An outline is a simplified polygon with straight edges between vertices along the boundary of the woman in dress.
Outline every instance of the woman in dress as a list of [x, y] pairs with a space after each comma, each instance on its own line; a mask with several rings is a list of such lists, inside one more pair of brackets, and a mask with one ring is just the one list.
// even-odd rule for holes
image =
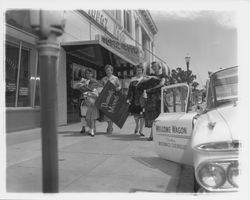
[[88, 131], [87, 130], [86, 114], [87, 110], [86, 99], [87, 101], [85, 93], [87, 91], [89, 91], [88, 85], [89, 85], [90, 80], [94, 79], [93, 77], [93, 73], [91, 69], [86, 69], [85, 72], [85, 76], [81, 78], [80, 83], [81, 84], [79, 90], [80, 88], [81, 93], [80, 98], [80, 116], [81, 120], [82, 128], [80, 132], [80, 133], [84, 133]]
[[[105, 68], [106, 75], [107, 76], [103, 77], [102, 82], [104, 86], [109, 80], [116, 88], [116, 91], [119, 91], [121, 89], [121, 85], [119, 80], [118, 77], [114, 76], [113, 73], [113, 67], [110, 65], [106, 65]], [[104, 116], [104, 121], [107, 121], [108, 125], [107, 129], [107, 133], [110, 134], [113, 132], [113, 122], [106, 116]]]
[[127, 97], [127, 101], [130, 105], [129, 107], [129, 111], [134, 117], [134, 118], [136, 125], [134, 132], [136, 135], [138, 132], [139, 129], [139, 134], [142, 136], [144, 136], [143, 132], [142, 134], [144, 124], [143, 111], [143, 109], [140, 103], [140, 99], [143, 94], [143, 90], [139, 90], [137, 89], [137, 85], [143, 78], [143, 68], [142, 64], [140, 64], [136, 66], [136, 76], [132, 78], [130, 83]]
[[99, 83], [94, 79], [91, 79], [89, 82], [88, 87], [89, 89], [90, 90], [85, 93], [86, 99], [87, 108], [86, 117], [87, 126], [88, 126], [90, 130], [89, 129], [89, 133], [92, 137], [95, 135], [96, 129], [96, 119], [100, 118], [99, 117], [99, 111], [95, 104], [95, 102], [98, 96], [99, 96], [97, 88], [99, 87]]
[[161, 73], [160, 75], [161, 64], [157, 62], [152, 62], [151, 66], [154, 72], [151, 76], [155, 76], [156, 78], [160, 79], [160, 82], [156, 86], [149, 88], [146, 90], [147, 94], [147, 96], [145, 108], [145, 127], [151, 128], [150, 136], [149, 136], [148, 140], [151, 141], [153, 140], [152, 124], [154, 120], [158, 117], [161, 111], [161, 87], [164, 86], [165, 82], [165, 74]]

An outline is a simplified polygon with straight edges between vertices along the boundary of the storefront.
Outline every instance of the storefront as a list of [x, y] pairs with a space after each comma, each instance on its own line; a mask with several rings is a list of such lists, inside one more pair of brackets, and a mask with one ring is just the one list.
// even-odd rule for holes
[[137, 47], [111, 39], [101, 35], [97, 35], [96, 40], [85, 41], [71, 42], [62, 42], [61, 45], [66, 52], [67, 86], [67, 123], [79, 121], [79, 111], [78, 107], [79, 103], [79, 91], [72, 88], [72, 84], [75, 80], [79, 80], [82, 74], [84, 74], [85, 70], [89, 68], [94, 72], [94, 75], [97, 80], [101, 80], [105, 75], [104, 66], [108, 64], [112, 65], [114, 68], [114, 75], [118, 76], [122, 85], [122, 90], [125, 95], [128, 88], [128, 84], [126, 84], [129, 80], [134, 74], [134, 66], [139, 63], [139, 50]]
[[[122, 84], [124, 94], [127, 90], [129, 81], [134, 74], [134, 66], [143, 61], [151, 62], [154, 57], [146, 55], [144, 51], [146, 48], [148, 52], [153, 51], [152, 43], [157, 30], [152, 20], [148, 11], [116, 10], [79, 10], [75, 11], [65, 11], [64, 17], [66, 22], [64, 32], [62, 36], [57, 39], [61, 46], [58, 62], [58, 115], [59, 125], [63, 125], [69, 123], [79, 121], [78, 104], [79, 92], [71, 88], [71, 83], [79, 77], [79, 73], [84, 73], [85, 68], [92, 68], [98, 81], [105, 76], [104, 67], [107, 64], [114, 66], [114, 75], [118, 76]], [[40, 78], [38, 60], [37, 43], [39, 38], [30, 26], [30, 17], [29, 10], [10, 10], [6, 12], [6, 17], [5, 64], [5, 71], [6, 89], [5, 93], [6, 107], [6, 131], [9, 132], [40, 127]], [[146, 33], [147, 37], [144, 37]]]

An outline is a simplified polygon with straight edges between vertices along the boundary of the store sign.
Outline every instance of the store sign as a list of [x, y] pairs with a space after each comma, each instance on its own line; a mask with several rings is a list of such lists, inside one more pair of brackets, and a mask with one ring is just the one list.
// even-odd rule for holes
[[29, 89], [26, 87], [20, 87], [19, 91], [19, 95], [22, 96], [28, 96], [29, 92]]
[[101, 42], [115, 50], [122, 54], [124, 56], [136, 63], [139, 63], [139, 51], [138, 47], [124, 43], [118, 42], [120, 41], [115, 40], [102, 36], [101, 37]]
[[125, 31], [116, 24], [114, 24], [114, 28], [113, 35], [121, 42], [125, 42], [125, 35], [123, 31]]
[[107, 29], [108, 18], [99, 11], [97, 10], [88, 10], [88, 15], [95, 20], [95, 21], [106, 29]]
[[6, 91], [8, 92], [12, 92], [16, 91], [16, 84], [14, 83], [6, 83]]

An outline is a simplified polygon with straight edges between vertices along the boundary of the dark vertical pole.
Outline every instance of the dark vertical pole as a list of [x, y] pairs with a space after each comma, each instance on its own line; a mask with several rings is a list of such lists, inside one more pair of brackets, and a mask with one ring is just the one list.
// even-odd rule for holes
[[189, 86], [189, 61], [186, 62], [187, 66], [187, 83]]
[[30, 24], [34, 31], [38, 33], [40, 37], [39, 41], [37, 45], [39, 56], [40, 80], [40, 91], [41, 89], [40, 98], [41, 123], [42, 161], [42, 169], [43, 193], [58, 193], [58, 146], [57, 137], [58, 115], [58, 106], [57, 91], [58, 85], [57, 83], [58, 75], [57, 71], [58, 67], [58, 56], [60, 47], [57, 41], [57, 37], [63, 34], [64, 27], [65, 23], [63, 15], [64, 15], [64, 11], [30, 10]]
[[48, 40], [44, 41], [40, 41], [38, 45], [39, 55], [39, 59], [41, 91], [41, 116], [42, 138], [42, 156], [43, 178], [43, 193], [58, 193], [58, 152], [57, 135], [58, 115], [57, 84], [57, 61], [59, 49], [58, 44], [53, 43]]
[[[189, 61], [186, 62], [187, 66], [187, 84], [189, 88]], [[192, 95], [189, 95], [187, 105], [188, 103], [187, 108], [187, 112], [189, 110], [190, 104], [190, 96]], [[190, 91], [191, 91], [191, 90], [190, 89]]]

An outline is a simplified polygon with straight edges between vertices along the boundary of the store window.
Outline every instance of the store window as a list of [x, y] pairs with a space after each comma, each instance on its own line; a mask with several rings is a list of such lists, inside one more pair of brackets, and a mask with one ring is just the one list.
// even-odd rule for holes
[[132, 27], [131, 18], [131, 11], [127, 10], [124, 10], [124, 29], [129, 33], [131, 33], [131, 25]]
[[120, 10], [107, 10], [108, 13], [109, 11], [109, 13], [117, 22], [121, 24], [121, 17], [122, 11]]
[[30, 91], [30, 86], [29, 82], [30, 78], [29, 69], [29, 57], [30, 53], [29, 50], [22, 48], [20, 62], [19, 84], [18, 93], [17, 106], [20, 107], [26, 107], [31, 105], [30, 96], [31, 98]]
[[35, 106], [40, 106], [40, 68], [38, 64], [37, 69], [37, 74], [35, 80], [35, 96], [34, 94], [35, 98]]
[[121, 24], [121, 14], [122, 14], [121, 10], [116, 10], [116, 12], [115, 17], [117, 21]]
[[31, 28], [30, 21], [30, 12], [29, 10], [25, 10], [19, 9], [21, 10], [7, 10], [5, 14], [6, 19], [6, 23], [21, 29], [31, 33], [34, 34], [35, 34], [34, 30]]
[[34, 103], [33, 104], [34, 87], [36, 79], [31, 73], [32, 72], [31, 67], [31, 50], [27, 47], [21, 42], [17, 44], [6, 42], [6, 50], [5, 69], [6, 91], [6, 107], [32, 107]]
[[6, 45], [6, 59], [5, 63], [6, 83], [6, 107], [15, 107], [16, 92], [17, 80], [18, 65], [19, 55], [19, 47], [15, 45], [8, 45], [10, 44]]

